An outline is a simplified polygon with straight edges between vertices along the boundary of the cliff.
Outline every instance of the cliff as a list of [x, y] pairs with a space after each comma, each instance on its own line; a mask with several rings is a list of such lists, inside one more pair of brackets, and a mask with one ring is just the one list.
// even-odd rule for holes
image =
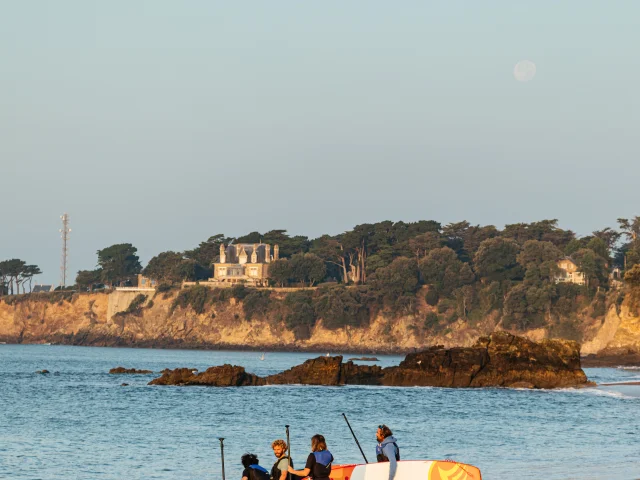
[[[254, 298], [221, 297], [214, 300], [183, 302], [177, 291], [162, 293], [146, 293], [141, 297], [139, 292], [38, 294], [6, 297], [0, 301], [0, 343], [52, 343], [103, 346], [130, 346], [168, 348], [234, 348], [284, 350], [387, 352], [409, 352], [439, 344], [445, 347], [470, 346], [481, 337], [503, 329], [499, 317], [493, 313], [474, 321], [458, 319], [443, 328], [430, 326], [429, 315], [433, 308], [421, 302], [414, 313], [406, 315], [374, 310], [369, 319], [358, 325], [334, 326], [321, 317], [312, 324], [301, 323], [305, 314], [304, 310], [291, 310], [283, 292], [263, 293], [272, 297], [271, 305], [263, 305]], [[637, 306], [638, 292], [627, 292], [624, 301], [608, 305], [603, 316], [576, 314], [573, 322], [574, 328], [566, 336], [561, 329], [550, 327], [514, 332], [535, 341], [551, 338], [575, 339], [577, 331], [583, 343], [582, 354], [616, 355], [640, 353], [640, 317]], [[301, 324], [306, 330], [300, 334]]]

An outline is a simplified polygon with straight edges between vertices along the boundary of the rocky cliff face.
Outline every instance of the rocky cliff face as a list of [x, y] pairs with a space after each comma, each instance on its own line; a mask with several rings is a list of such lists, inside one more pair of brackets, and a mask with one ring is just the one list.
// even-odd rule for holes
[[[436, 333], [424, 328], [424, 311], [414, 316], [386, 316], [381, 314], [372, 319], [369, 325], [361, 328], [347, 327], [331, 330], [325, 328], [321, 319], [306, 340], [296, 339], [294, 332], [286, 329], [283, 322], [259, 317], [247, 321], [240, 301], [234, 299], [208, 307], [198, 315], [190, 307], [171, 309], [175, 292], [165, 298], [160, 294], [147, 298], [141, 307], [129, 313], [109, 315], [109, 306], [118, 305], [118, 309], [126, 311], [128, 302], [116, 302], [106, 293], [63, 295], [38, 295], [0, 300], [0, 342], [15, 343], [42, 343], [47, 342], [78, 345], [111, 346], [131, 346], [169, 348], [233, 348], [331, 351], [408, 352], [438, 344], [448, 347], [473, 346], [478, 339], [500, 329], [497, 319], [491, 316], [473, 324], [459, 320], [451, 324], [446, 330]], [[584, 323], [583, 334], [585, 341], [582, 354], [607, 354], [616, 356], [640, 352], [640, 316], [630, 294], [621, 305], [612, 305], [603, 318], [592, 318]], [[554, 334], [540, 328], [519, 333], [535, 342]], [[452, 364], [456, 362], [456, 350], [449, 350]], [[363, 375], [363, 371], [359, 370], [354, 375]]]
[[585, 386], [590, 384], [580, 365], [579, 345], [575, 342], [558, 340], [537, 343], [503, 332], [481, 338], [473, 347], [447, 349], [440, 347], [433, 347], [425, 351], [408, 355], [399, 366], [386, 368], [356, 365], [352, 362], [343, 363], [341, 356], [315, 358], [281, 373], [261, 378], [246, 372], [243, 367], [227, 365], [212, 367], [200, 374], [184, 368], [164, 372], [162, 376], [152, 381], [151, 385], [249, 386], [283, 384], [325, 385], [329, 386], [348, 385], [416, 386], [461, 387], [555, 388]]

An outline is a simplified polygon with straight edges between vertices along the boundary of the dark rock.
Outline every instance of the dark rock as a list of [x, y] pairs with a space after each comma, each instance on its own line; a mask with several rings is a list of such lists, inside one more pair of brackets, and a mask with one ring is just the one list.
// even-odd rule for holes
[[124, 387], [125, 386], [129, 386], [129, 384], [127, 383], [123, 383], [120, 385]]
[[40, 370], [36, 371], [36, 374], [49, 374], [50, 372], [48, 370], [44, 369], [42, 370]]
[[223, 387], [238, 386], [264, 385], [265, 381], [255, 375], [247, 373], [243, 367], [226, 364], [222, 366], [210, 367], [206, 371], [199, 373], [194, 373], [193, 369], [185, 368], [180, 368], [173, 370], [165, 371], [162, 376], [151, 381], [148, 385], [202, 385]]
[[487, 353], [490, 358], [490, 362], [473, 379], [470, 386], [474, 387], [497, 386], [510, 387], [524, 383], [529, 384], [536, 388], [557, 388], [592, 385], [588, 380], [580, 365], [580, 346], [576, 341], [558, 340], [545, 340], [538, 343], [502, 332], [479, 339], [476, 346], [486, 345]]
[[306, 361], [301, 365], [296, 366], [281, 373], [269, 376], [265, 379], [268, 384], [294, 384], [325, 385], [332, 386], [341, 384], [341, 376], [342, 356], [334, 356], [332, 357], [320, 357]]
[[396, 367], [382, 368], [378, 366], [355, 365], [352, 361], [343, 364], [341, 356], [314, 358], [281, 373], [262, 378], [247, 373], [243, 367], [227, 365], [212, 367], [198, 374], [187, 368], [165, 371], [162, 376], [152, 381], [150, 385], [189, 385], [238, 386], [276, 384], [297, 384], [334, 386], [345, 385], [424, 386], [449, 387], [501, 387], [524, 388], [557, 388], [593, 385], [587, 378], [580, 366], [579, 344], [571, 341], [556, 340], [537, 343], [503, 332], [479, 339], [473, 347], [445, 349], [441, 346], [436, 346], [421, 352], [410, 354]]
[[153, 373], [153, 371], [147, 370], [138, 370], [134, 368], [129, 369], [119, 366], [120, 367], [112, 368], [109, 372], [109, 374], [149, 374]]
[[362, 357], [353, 357], [348, 360], [353, 361], [370, 361], [374, 362], [375, 361], [379, 361], [379, 359], [375, 357], [368, 357], [364, 356]]

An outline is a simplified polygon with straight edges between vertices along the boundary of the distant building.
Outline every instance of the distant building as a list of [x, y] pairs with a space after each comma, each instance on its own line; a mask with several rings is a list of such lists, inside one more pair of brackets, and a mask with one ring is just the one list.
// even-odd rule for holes
[[555, 277], [555, 283], [572, 283], [580, 285], [586, 285], [586, 279], [584, 273], [580, 272], [575, 262], [569, 257], [566, 257], [560, 260], [559, 260], [557, 264], [560, 269], [560, 273]]
[[54, 291], [55, 287], [52, 285], [46, 285], [36, 284], [33, 288], [32, 293], [48, 293]]
[[619, 288], [623, 285], [623, 281], [624, 275], [622, 269], [618, 267], [614, 267], [611, 271], [609, 275], [609, 283], [612, 288]]
[[154, 279], [151, 279], [142, 275], [143, 274], [138, 274], [138, 288], [142, 288], [146, 289], [149, 288], [154, 288], [156, 287], [158, 282]]
[[254, 244], [240, 244], [225, 246], [221, 244], [219, 262], [214, 264], [214, 277], [209, 281], [219, 283], [228, 283], [232, 284], [241, 283], [251, 286], [263, 286], [268, 284], [268, 268], [271, 261], [279, 259], [279, 248], [277, 244], [273, 248], [273, 256], [271, 250], [271, 245], [260, 243]]

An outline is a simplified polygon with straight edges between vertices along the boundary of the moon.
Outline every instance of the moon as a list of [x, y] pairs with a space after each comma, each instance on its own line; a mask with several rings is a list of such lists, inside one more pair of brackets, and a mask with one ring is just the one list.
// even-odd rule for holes
[[536, 65], [532, 61], [526, 60], [522, 60], [517, 63], [514, 68], [513, 73], [516, 80], [520, 82], [527, 82], [533, 79], [536, 73]]

